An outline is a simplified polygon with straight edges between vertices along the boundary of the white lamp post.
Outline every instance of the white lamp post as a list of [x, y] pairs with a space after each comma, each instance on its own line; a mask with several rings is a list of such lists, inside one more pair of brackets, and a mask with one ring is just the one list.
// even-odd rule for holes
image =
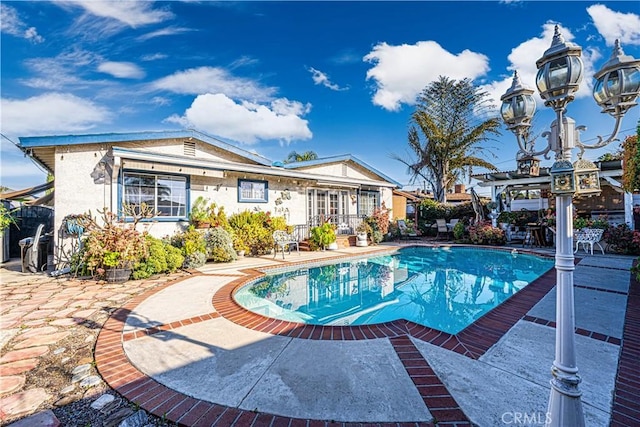
[[[584, 418], [580, 396], [578, 368], [576, 362], [574, 333], [575, 329], [573, 279], [574, 262], [573, 247], [573, 204], [572, 199], [574, 194], [592, 194], [600, 191], [598, 170], [593, 163], [582, 158], [585, 148], [600, 148], [616, 140], [622, 119], [627, 110], [636, 105], [636, 99], [640, 90], [640, 61], [624, 54], [617, 40], [611, 58], [595, 76], [594, 98], [602, 108], [602, 112], [610, 114], [616, 119], [614, 131], [608, 139], [598, 138], [598, 142], [591, 145], [581, 143], [578, 132], [585, 130], [584, 126], [576, 126], [572, 119], [564, 116], [567, 104], [572, 101], [582, 79], [583, 71], [580, 46], [565, 41], [556, 26], [551, 46], [536, 63], [538, 70], [536, 84], [546, 106], [554, 108], [557, 118], [551, 125], [550, 131], [542, 134], [547, 140], [547, 147], [539, 151], [534, 150], [534, 142], [527, 139], [535, 107], [532, 90], [523, 87], [516, 71], [511, 88], [502, 96], [501, 114], [508, 128], [516, 135], [519, 147], [516, 157], [519, 163], [519, 170], [526, 170], [527, 162], [539, 154], [548, 157], [550, 151], [555, 152], [555, 162], [549, 171], [551, 178], [551, 192], [556, 195], [557, 229], [555, 264], [557, 279], [555, 359], [552, 368], [551, 390], [547, 416], [547, 426], [562, 427], [584, 427]], [[571, 163], [573, 148], [579, 148], [578, 161]]]

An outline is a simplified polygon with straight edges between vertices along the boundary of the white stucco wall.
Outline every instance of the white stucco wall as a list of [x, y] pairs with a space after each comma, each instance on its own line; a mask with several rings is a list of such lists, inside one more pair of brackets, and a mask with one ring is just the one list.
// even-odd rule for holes
[[[106, 208], [114, 213], [118, 207], [118, 177], [120, 159], [111, 157], [110, 144], [93, 144], [87, 145], [57, 147], [55, 157], [55, 216], [56, 246], [64, 245], [67, 251], [73, 239], [59, 240], [58, 235], [64, 217], [71, 214], [82, 214], [90, 211], [94, 218], [100, 220], [98, 209]], [[308, 218], [307, 193], [313, 180], [296, 179], [227, 171], [223, 177], [190, 176], [191, 191], [189, 196], [191, 204], [197, 197], [202, 196], [224, 208], [227, 216], [246, 210], [258, 210], [285, 217], [289, 225], [306, 225]], [[183, 140], [162, 141], [117, 143], [112, 145], [126, 149], [184, 156]], [[268, 182], [268, 203], [243, 203], [238, 200], [238, 179], [248, 179]], [[153, 221], [139, 226], [139, 230], [146, 229], [154, 236], [161, 237], [172, 234], [188, 225], [187, 221]], [[224, 151], [196, 141], [196, 158], [222, 161], [241, 161], [238, 156], [231, 153], [225, 158]], [[310, 169], [304, 171], [316, 174], [320, 173], [337, 177], [344, 176], [342, 162]], [[375, 173], [364, 173], [360, 167], [349, 162], [346, 169], [348, 178], [381, 180]], [[388, 208], [392, 208], [392, 188], [381, 188], [380, 192], [381, 200]], [[282, 198], [284, 189], [289, 191], [290, 199]], [[352, 188], [344, 188], [354, 195], [357, 191]], [[105, 170], [101, 161], [108, 164]], [[377, 185], [370, 188], [378, 190]]]
[[[140, 151], [145, 151], [157, 154], [164, 154], [180, 156], [185, 156], [184, 147], [184, 139], [166, 139], [168, 140], [150, 141], [144, 141], [117, 143], [112, 145]], [[193, 140], [196, 149], [195, 156], [189, 156], [201, 160], [206, 160], [228, 162], [244, 162], [253, 164], [255, 163], [242, 157], [202, 142], [201, 141]]]
[[346, 168], [343, 167], [345, 163], [339, 162], [341, 163], [335, 163], [313, 166], [303, 168], [299, 169], [309, 173], [328, 175], [338, 177], [345, 177], [357, 179], [371, 179], [380, 180], [381, 178], [369, 172], [365, 171], [352, 162], [346, 162]]

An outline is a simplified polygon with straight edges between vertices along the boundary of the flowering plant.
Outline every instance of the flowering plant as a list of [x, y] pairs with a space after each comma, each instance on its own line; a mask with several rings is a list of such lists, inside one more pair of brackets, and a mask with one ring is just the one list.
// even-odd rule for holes
[[504, 245], [506, 242], [506, 238], [504, 230], [492, 226], [490, 222], [482, 222], [474, 226], [469, 226], [469, 238], [474, 244], [491, 245]]

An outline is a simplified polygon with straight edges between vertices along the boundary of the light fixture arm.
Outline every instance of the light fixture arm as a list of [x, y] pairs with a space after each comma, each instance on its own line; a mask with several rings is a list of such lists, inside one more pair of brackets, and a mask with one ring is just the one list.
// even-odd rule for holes
[[547, 146], [544, 150], [538, 151], [534, 151], [535, 139], [529, 142], [530, 146], [531, 147], [527, 148], [527, 142], [524, 136], [519, 133], [514, 133], [518, 142], [519, 150], [516, 155], [516, 158], [525, 157], [523, 156], [532, 157], [543, 155], [546, 160], [550, 158], [548, 153], [551, 151], [551, 144], [550, 142], [551, 132], [546, 131], [540, 135], [544, 138], [547, 138]]
[[[616, 120], [612, 134], [605, 140], [602, 136], [597, 136], [598, 142], [591, 144], [586, 144], [580, 141], [579, 137], [576, 138], [576, 146], [578, 146], [580, 150], [579, 158], [583, 156], [585, 149], [598, 149], [604, 147], [613, 142], [619, 140], [617, 137], [621, 126], [622, 120], [623, 115], [615, 115]], [[576, 127], [576, 131], [585, 131], [588, 127], [581, 125]]]

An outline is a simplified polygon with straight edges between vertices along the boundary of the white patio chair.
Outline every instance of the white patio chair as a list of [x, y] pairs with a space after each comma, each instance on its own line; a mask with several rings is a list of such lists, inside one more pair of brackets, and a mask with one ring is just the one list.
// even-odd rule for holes
[[291, 250], [291, 246], [294, 244], [299, 255], [299, 242], [290, 234], [285, 231], [281, 230], [277, 230], [273, 232], [274, 246], [274, 258], [276, 257], [279, 247], [282, 251], [282, 256], [284, 260], [285, 248], [290, 254]]
[[[599, 243], [602, 237], [604, 230], [602, 229], [583, 228], [583, 229], [576, 231], [574, 234], [576, 245], [574, 253], [578, 251], [581, 244], [584, 251], [593, 255], [593, 248], [596, 244], [600, 249], [604, 256], [604, 251], [603, 247]], [[587, 245], [589, 245], [589, 251], [587, 251]]]

